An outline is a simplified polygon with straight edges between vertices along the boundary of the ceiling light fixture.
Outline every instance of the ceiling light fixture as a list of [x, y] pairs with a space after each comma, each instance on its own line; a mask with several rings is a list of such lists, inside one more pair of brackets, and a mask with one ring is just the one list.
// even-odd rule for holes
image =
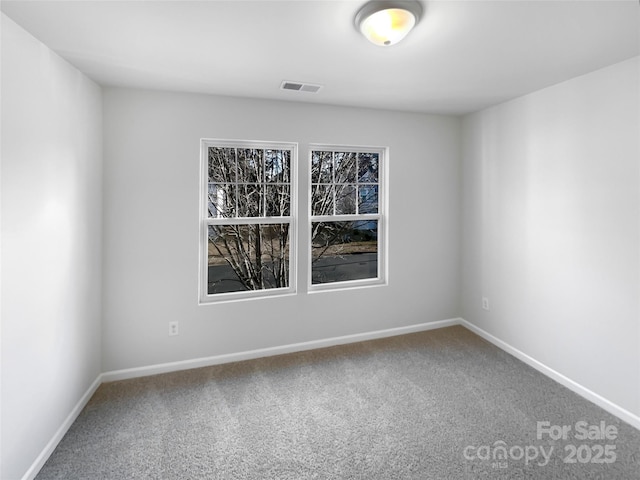
[[380, 46], [388, 46], [400, 42], [419, 21], [422, 14], [422, 6], [417, 0], [372, 0], [364, 5], [357, 13], [355, 19], [356, 28], [371, 42]]

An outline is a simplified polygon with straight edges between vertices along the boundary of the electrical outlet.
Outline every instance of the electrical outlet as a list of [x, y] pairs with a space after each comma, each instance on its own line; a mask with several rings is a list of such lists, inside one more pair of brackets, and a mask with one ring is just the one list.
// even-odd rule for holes
[[489, 299], [486, 297], [482, 297], [482, 307], [483, 309], [488, 311], [490, 309], [489, 306]]
[[169, 322], [169, 336], [174, 336], [179, 334], [179, 325], [177, 321], [172, 321], [174, 322]]

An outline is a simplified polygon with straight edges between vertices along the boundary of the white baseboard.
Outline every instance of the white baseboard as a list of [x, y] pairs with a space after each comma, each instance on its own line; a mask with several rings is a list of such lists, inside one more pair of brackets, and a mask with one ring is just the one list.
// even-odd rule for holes
[[628, 423], [635, 428], [640, 430], [640, 417], [617, 405], [560, 373], [510, 345], [464, 319], [460, 319], [460, 324], [472, 331], [486, 340], [552, 379], [615, 416]]
[[461, 324], [461, 318], [451, 319], [369, 332], [298, 343], [221, 355], [182, 361], [159, 364], [136, 368], [117, 370], [103, 373], [102, 378], [103, 382], [115, 381], [202, 367], [284, 354], [346, 344], [376, 339], [447, 327]]
[[446, 327], [460, 324], [461, 319], [452, 319], [363, 333], [268, 348], [183, 361], [160, 364], [143, 367], [107, 372], [100, 374], [79, 400], [70, 413], [29, 469], [23, 476], [21, 480], [33, 480], [100, 385], [105, 382], [134, 378], [232, 362], [252, 359], [351, 343]]
[[107, 372], [100, 374], [78, 402], [66, 419], [23, 477], [22, 480], [33, 480], [99, 386], [104, 382], [135, 378], [158, 374], [277, 355], [334, 346], [424, 331], [457, 325], [461, 325], [542, 373], [636, 428], [640, 430], [640, 417], [615, 404], [531, 357], [462, 318], [451, 319], [350, 335], [235, 353], [128, 369]]
[[33, 480], [51, 455], [69, 429], [100, 385], [103, 382], [101, 373], [94, 381], [79, 400], [51, 439], [24, 475], [21, 480]]

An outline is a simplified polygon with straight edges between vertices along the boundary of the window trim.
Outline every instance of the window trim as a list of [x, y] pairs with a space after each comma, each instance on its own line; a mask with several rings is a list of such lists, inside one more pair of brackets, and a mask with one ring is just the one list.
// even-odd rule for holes
[[[307, 193], [308, 209], [308, 260], [307, 291], [311, 294], [320, 292], [335, 291], [349, 289], [388, 285], [388, 168], [389, 148], [377, 146], [363, 146], [332, 144], [310, 143], [308, 147], [308, 189]], [[348, 152], [363, 153], [375, 153], [379, 154], [378, 179], [378, 213], [312, 216], [312, 156], [314, 151]], [[312, 224], [316, 222], [331, 221], [367, 221], [370, 220], [378, 220], [377, 276], [372, 278], [315, 284], [312, 281], [313, 267]]]
[[[217, 139], [213, 138], [200, 138], [199, 218], [198, 293], [200, 305], [213, 304], [224, 302], [290, 295], [295, 294], [297, 290], [298, 232], [298, 143], [290, 142]], [[209, 170], [208, 155], [210, 147], [233, 148], [249, 148], [279, 150], [289, 150], [291, 154], [290, 177], [290, 199], [289, 216], [267, 217], [212, 218], [208, 216], [208, 190]], [[215, 225], [284, 224], [289, 224], [289, 287], [208, 294], [208, 226]]]

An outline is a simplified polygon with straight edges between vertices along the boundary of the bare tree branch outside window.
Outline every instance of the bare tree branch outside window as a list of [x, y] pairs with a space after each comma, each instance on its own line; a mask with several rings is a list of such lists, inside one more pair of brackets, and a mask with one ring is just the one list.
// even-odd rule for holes
[[[379, 153], [326, 150], [311, 150], [311, 194], [312, 284], [318, 284], [375, 278], [379, 276], [378, 266], [379, 180]], [[330, 217], [340, 217], [340, 220], [334, 220]]]
[[[208, 228], [208, 294], [234, 291], [255, 290], [289, 287], [290, 224], [288, 220], [291, 210], [291, 151], [282, 149], [208, 147], [208, 218], [222, 220]], [[256, 222], [255, 219], [275, 217], [287, 218], [287, 223]], [[223, 219], [230, 219], [228, 224]], [[240, 219], [247, 219], [246, 224]]]
[[[206, 295], [290, 288], [292, 244], [292, 196], [294, 147], [246, 142], [212, 142], [206, 143], [206, 240]], [[337, 149], [312, 148], [310, 159], [310, 186], [311, 284], [317, 285], [356, 280], [375, 280], [380, 278], [379, 235], [381, 221], [379, 175], [382, 149]]]

